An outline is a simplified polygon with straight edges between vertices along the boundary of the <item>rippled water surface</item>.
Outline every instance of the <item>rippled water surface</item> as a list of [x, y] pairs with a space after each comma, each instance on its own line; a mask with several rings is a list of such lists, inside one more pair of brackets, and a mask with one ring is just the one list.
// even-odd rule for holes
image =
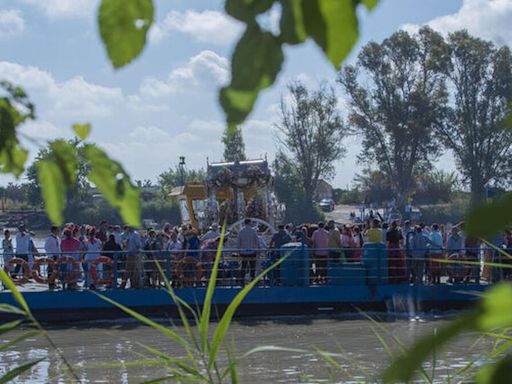
[[[387, 361], [386, 352], [371, 330], [369, 321], [355, 318], [327, 318], [295, 317], [269, 320], [236, 321], [231, 327], [230, 334], [236, 342], [237, 353], [239, 357], [256, 346], [269, 345], [310, 350], [312, 352], [284, 352], [278, 351], [257, 353], [241, 361], [238, 368], [241, 383], [263, 383], [280, 382], [284, 383], [336, 381], [340, 382], [357, 381], [371, 381], [371, 376], [380, 370]], [[98, 368], [92, 367], [101, 364], [126, 362], [144, 359], [144, 350], [138, 343], [150, 345], [176, 357], [184, 355], [181, 350], [154, 330], [131, 320], [123, 320], [115, 322], [88, 323], [66, 327], [49, 327], [49, 334], [73, 366], [83, 382], [96, 383], [137, 383], [160, 377], [166, 373], [161, 367]], [[28, 359], [42, 357], [46, 358], [19, 381], [28, 383], [67, 382], [62, 364], [44, 340], [38, 337], [27, 341], [0, 354], [0, 370], [4, 371], [8, 368]], [[484, 342], [473, 346], [477, 336], [467, 336], [436, 357], [436, 376], [440, 381], [475, 357], [489, 345]], [[391, 333], [407, 344], [420, 335], [430, 333], [447, 321], [431, 318], [424, 320], [393, 319], [382, 323]], [[344, 369], [331, 371], [321, 357], [313, 352], [315, 347], [328, 351], [346, 354], [347, 359], [337, 358]], [[16, 336], [9, 333], [9, 338]], [[184, 331], [178, 327], [179, 333]], [[385, 339], [391, 342], [391, 337]]]

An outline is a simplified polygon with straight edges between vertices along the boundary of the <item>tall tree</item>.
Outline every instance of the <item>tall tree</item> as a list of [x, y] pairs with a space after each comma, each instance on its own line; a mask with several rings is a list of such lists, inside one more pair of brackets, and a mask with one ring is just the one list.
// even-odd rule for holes
[[456, 160], [457, 166], [465, 181], [469, 182], [472, 195], [472, 204], [475, 205], [484, 199], [486, 185], [491, 182], [505, 181], [510, 171], [510, 161], [512, 154], [512, 124], [504, 122], [512, 95], [512, 57], [509, 47], [497, 48], [494, 44], [469, 35], [466, 31], [458, 31], [448, 36], [451, 58], [446, 74], [449, 80], [449, 88], [453, 90], [453, 94], [448, 123], [439, 127], [439, 132], [446, 146], [452, 150]]
[[289, 102], [281, 101], [281, 116], [280, 121], [276, 126], [280, 144], [278, 160], [287, 163], [288, 167], [297, 177], [304, 194], [304, 201], [311, 205], [314, 192], [319, 178], [329, 179], [334, 175], [334, 161], [341, 159], [345, 152], [342, 142], [345, 132], [344, 126], [337, 107], [337, 99], [332, 88], [322, 85], [317, 91], [311, 92], [301, 83], [294, 83], [289, 86], [290, 97]]
[[[359, 161], [374, 164], [381, 173], [387, 177], [394, 190], [399, 208], [404, 205], [413, 189], [415, 176], [430, 169], [432, 160], [439, 151], [439, 146], [435, 139], [434, 129], [443, 123], [447, 100], [447, 94], [444, 78], [439, 72], [439, 68], [445, 65], [448, 58], [448, 47], [440, 35], [428, 28], [422, 28], [417, 35], [412, 36], [404, 31], [396, 32], [380, 44], [373, 42], [366, 45], [359, 54], [356, 66], [348, 66], [339, 73], [338, 80], [348, 95], [351, 108], [350, 121], [354, 132], [361, 135], [363, 148], [359, 157]], [[360, 69], [364, 76], [359, 76]]]
[[222, 141], [224, 145], [224, 152], [223, 156], [225, 161], [246, 160], [245, 151], [245, 145], [243, 139], [242, 132], [240, 127], [235, 125], [227, 127], [222, 137]]

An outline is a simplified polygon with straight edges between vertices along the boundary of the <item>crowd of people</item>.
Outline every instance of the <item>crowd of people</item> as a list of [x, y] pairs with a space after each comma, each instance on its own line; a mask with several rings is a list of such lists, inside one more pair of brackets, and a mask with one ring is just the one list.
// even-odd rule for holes
[[[509, 277], [508, 268], [492, 272], [481, 261], [498, 261], [489, 257], [499, 252], [485, 252], [485, 246], [475, 239], [465, 236], [463, 222], [448, 229], [441, 225], [412, 225], [411, 221], [386, 223], [374, 218], [364, 223], [338, 225], [333, 221], [295, 226], [291, 224], [281, 225], [271, 239], [264, 239], [247, 218], [242, 229], [225, 240], [221, 275], [237, 279], [235, 284], [244, 285], [248, 279], [253, 279], [259, 268], [270, 265], [281, 257], [280, 247], [291, 242], [298, 242], [307, 247], [309, 254], [309, 278], [311, 284], [327, 284], [329, 280], [329, 267], [335, 264], [364, 262], [365, 245], [387, 250], [387, 271], [389, 283], [440, 284], [445, 278], [447, 282], [480, 282], [482, 273], [489, 282]], [[97, 289], [97, 271], [90, 266], [99, 260], [116, 260], [120, 288], [157, 287], [163, 285], [162, 270], [174, 284], [193, 285], [207, 281], [221, 237], [219, 225], [214, 223], [203, 233], [189, 225], [173, 226], [167, 222], [160, 230], [150, 228], [140, 232], [129, 226], [110, 225], [105, 220], [97, 226], [66, 224], [63, 229], [52, 226], [44, 244], [44, 249], [37, 249], [32, 234], [23, 224], [16, 230], [14, 247], [11, 232], [5, 229], [2, 243], [4, 264], [13, 277], [19, 274], [23, 264], [17, 263], [9, 268], [13, 258], [25, 260], [31, 269], [37, 260], [44, 257], [58, 262], [63, 256], [71, 259], [58, 267], [59, 278], [48, 282], [49, 289], [55, 289], [59, 282], [62, 288], [75, 289], [82, 287]], [[498, 237], [492, 244], [501, 249], [512, 249], [512, 231]], [[103, 262], [97, 269], [104, 275], [113, 274], [113, 265]], [[275, 284], [279, 284], [279, 268], [274, 272]], [[55, 267], [52, 263], [46, 272], [49, 276]], [[113, 283], [111, 278], [104, 284], [107, 288]], [[450, 263], [442, 262], [449, 259]]]

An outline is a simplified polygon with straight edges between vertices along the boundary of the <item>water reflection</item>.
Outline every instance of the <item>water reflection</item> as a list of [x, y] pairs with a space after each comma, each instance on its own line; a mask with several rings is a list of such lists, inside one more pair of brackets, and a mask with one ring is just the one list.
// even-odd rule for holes
[[[281, 383], [341, 381], [346, 382], [366, 381], [383, 367], [387, 360], [386, 352], [371, 330], [369, 321], [358, 319], [328, 319], [301, 317], [235, 322], [230, 331], [236, 342], [238, 356], [257, 346], [272, 345], [313, 351], [313, 347], [332, 352], [343, 353], [347, 359], [338, 359], [342, 370], [329, 369], [324, 360], [314, 353], [283, 352], [275, 351], [256, 354], [240, 363], [239, 374], [241, 382], [260, 383], [277, 382]], [[152, 329], [131, 321], [90, 323], [68, 328], [49, 328], [49, 334], [76, 370], [83, 383], [135, 383], [165, 375], [165, 370], [158, 366], [144, 367], [92, 368], [103, 364], [136, 361], [144, 358], [144, 351], [137, 343], [147, 344], [175, 357], [183, 356], [181, 350]], [[27, 340], [10, 350], [0, 353], [0, 373], [24, 361], [42, 357], [46, 359], [16, 382], [27, 383], [68, 382], [63, 365], [42, 338]], [[438, 356], [436, 379], [442, 381], [452, 372], [462, 367], [490, 344], [481, 344], [468, 354], [468, 349], [475, 342], [475, 337], [469, 336], [452, 345], [447, 352]], [[406, 319], [387, 320], [385, 325], [391, 333], [407, 344], [420, 335], [427, 333], [444, 324], [444, 320], [427, 319], [420, 321], [410, 321]]]

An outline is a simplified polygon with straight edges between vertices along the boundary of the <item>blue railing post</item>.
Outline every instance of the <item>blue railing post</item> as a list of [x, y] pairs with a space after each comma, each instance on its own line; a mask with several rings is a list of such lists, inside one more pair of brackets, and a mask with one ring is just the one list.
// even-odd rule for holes
[[166, 255], [166, 274], [167, 280], [171, 281], [171, 269], [170, 252], [167, 252]]
[[117, 289], [118, 285], [117, 278], [118, 280], [118, 254], [116, 251], [113, 256], [114, 263], [113, 278], [113, 283], [112, 287], [113, 289]]

